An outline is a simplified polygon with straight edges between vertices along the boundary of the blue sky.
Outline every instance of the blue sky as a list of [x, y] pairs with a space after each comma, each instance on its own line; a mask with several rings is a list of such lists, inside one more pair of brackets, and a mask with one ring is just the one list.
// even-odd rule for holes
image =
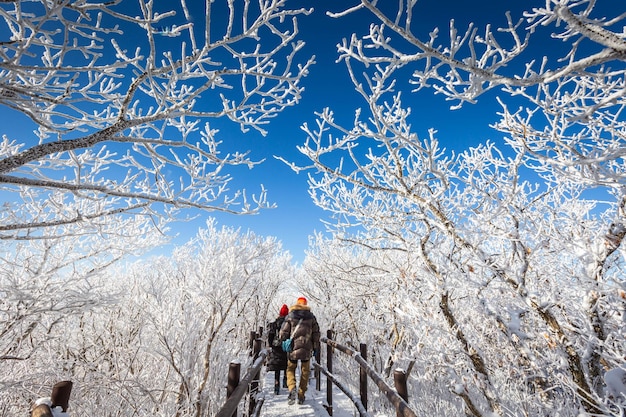
[[[305, 122], [312, 124], [315, 119], [314, 112], [330, 106], [341, 119], [351, 120], [356, 109], [364, 105], [362, 99], [355, 93], [343, 63], [336, 64], [336, 44], [353, 32], [364, 34], [370, 23], [368, 14], [364, 13], [341, 19], [333, 19], [325, 15], [325, 10], [340, 11], [337, 1], [317, 0], [313, 2], [293, 1], [294, 5], [314, 3], [314, 14], [300, 18], [301, 37], [308, 44], [303, 52], [316, 55], [316, 64], [304, 83], [305, 89], [301, 103], [296, 107], [287, 109], [270, 124], [266, 138], [254, 134], [235, 139], [243, 148], [250, 149], [252, 158], [266, 159], [265, 163], [249, 171], [242, 169], [241, 174], [233, 184], [242, 184], [250, 193], [258, 189], [257, 183], [263, 183], [268, 190], [268, 197], [278, 207], [253, 216], [237, 216], [214, 213], [220, 224], [251, 230], [260, 235], [275, 236], [283, 242], [283, 247], [291, 252], [295, 261], [302, 262], [308, 243], [308, 236], [317, 231], [325, 231], [320, 219], [329, 218], [327, 214], [313, 204], [308, 194], [306, 173], [297, 174], [272, 156], [278, 154], [289, 160], [307, 164], [295, 148], [307, 139], [299, 127]], [[439, 132], [437, 136], [447, 149], [463, 149], [489, 139], [496, 140], [498, 133], [487, 126], [496, 120], [494, 94], [487, 95], [478, 105], [464, 106], [461, 110], [449, 111], [450, 103], [428, 91], [412, 94], [407, 91], [403, 96], [417, 117], [414, 127], [420, 137], [426, 136], [429, 128], [434, 128]], [[442, 25], [442, 31], [447, 31], [449, 18], [454, 18], [461, 29], [465, 28], [474, 14], [477, 20], [484, 23], [491, 19], [500, 23], [505, 23], [504, 11], [516, 7], [518, 17], [522, 14], [515, 1], [503, 1], [496, 5], [488, 1], [469, 2], [456, 0], [451, 1], [419, 0], [416, 10], [421, 13], [417, 18], [425, 35], [437, 25]], [[195, 230], [204, 220], [176, 225], [176, 229], [184, 235]], [[230, 126], [228, 130], [222, 130], [222, 134], [240, 136], [237, 126]], [[341, 4], [352, 4], [342, 0]]]
[[[306, 173], [297, 174], [283, 163], [275, 159], [274, 154], [303, 165], [307, 163], [295, 149], [307, 139], [299, 126], [306, 122], [313, 125], [315, 118], [314, 113], [330, 106], [340, 120], [350, 121], [356, 109], [364, 105], [361, 98], [355, 93], [343, 63], [334, 63], [337, 57], [336, 44], [354, 32], [361, 35], [366, 33], [373, 18], [366, 10], [340, 19], [332, 19], [326, 15], [326, 11], [339, 11], [358, 2], [358, 0], [289, 0], [286, 5], [291, 8], [314, 7], [313, 14], [299, 17], [300, 38], [307, 43], [301, 54], [303, 62], [310, 55], [316, 55], [316, 63], [303, 83], [305, 90], [300, 104], [283, 112], [267, 126], [268, 134], [265, 138], [254, 131], [243, 135], [237, 126], [227, 121], [210, 122], [220, 129], [219, 137], [229, 149], [250, 150], [250, 157], [255, 160], [265, 159], [264, 163], [251, 170], [242, 167], [235, 170], [231, 189], [244, 188], [251, 194], [258, 192], [262, 183], [268, 191], [268, 199], [277, 205], [276, 209], [265, 210], [255, 216], [241, 216], [219, 213], [200, 213], [196, 220], [171, 224], [171, 232], [180, 236], [172, 243], [182, 244], [195, 234], [198, 228], [205, 224], [207, 217], [216, 217], [219, 224], [253, 231], [259, 235], [276, 237], [283, 242], [283, 247], [291, 252], [295, 261], [302, 262], [309, 237], [316, 231], [324, 231], [323, 219], [329, 216], [313, 205], [308, 194]], [[426, 136], [429, 128], [437, 129], [439, 142], [449, 150], [462, 150], [487, 140], [502, 144], [500, 133], [488, 128], [497, 118], [496, 92], [485, 94], [476, 105], [465, 105], [461, 110], [449, 111], [451, 103], [427, 90], [417, 93], [403, 92], [403, 102], [413, 110], [413, 130], [421, 137]], [[414, 29], [423, 40], [433, 28], [440, 27], [442, 43], [446, 36], [450, 19], [454, 19], [461, 35], [472, 20], [481, 31], [488, 22], [497, 27], [506, 23], [505, 11], [510, 10], [515, 21], [522, 16], [522, 7], [545, 6], [545, 0], [528, 1], [506, 0], [495, 2], [488, 0], [467, 1], [463, 0], [419, 0], [414, 11]], [[1, 133], [13, 138], [33, 134], [25, 116], [16, 116], [2, 107], [0, 115], [5, 121], [10, 119], [12, 123], [4, 123]], [[532, 49], [539, 55], [550, 54], [541, 42]], [[605, 0], [601, 5], [615, 8], [618, 0]], [[158, 7], [167, 7], [165, 0], [157, 0]], [[178, 17], [171, 20], [177, 24], [182, 24]], [[194, 8], [204, 2], [192, 2]]]

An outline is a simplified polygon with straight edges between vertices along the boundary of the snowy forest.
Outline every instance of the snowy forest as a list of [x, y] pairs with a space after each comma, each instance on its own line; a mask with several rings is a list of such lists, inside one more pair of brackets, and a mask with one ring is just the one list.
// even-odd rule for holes
[[[317, 67], [299, 35], [298, 23], [310, 17], [316, 4], [285, 0], [168, 0], [0, 0], [0, 107], [26, 116], [35, 126], [22, 135], [9, 132], [11, 120], [2, 120], [0, 159], [0, 416], [21, 416], [60, 379], [74, 381], [70, 412], [74, 416], [213, 416], [224, 402], [228, 362], [247, 358], [248, 333], [272, 320], [287, 295], [305, 294], [323, 330], [332, 329], [339, 342], [354, 347], [367, 342], [371, 364], [388, 379], [394, 369], [411, 367], [408, 383], [411, 408], [422, 416], [626, 416], [626, 292], [624, 239], [626, 231], [626, 7], [613, 0], [530, 0], [523, 15], [506, 14], [503, 25], [418, 29], [420, 1], [349, 0], [324, 12], [338, 23], [357, 14], [367, 35], [347, 37], [333, 52], [359, 98], [346, 115], [332, 104], [302, 120], [298, 161], [279, 156], [292, 170], [307, 175], [312, 202], [329, 214], [325, 232], [312, 236], [305, 260], [299, 265], [276, 238], [220, 225], [210, 213], [254, 214], [273, 205], [262, 185], [255, 194], [232, 186], [243, 170], [259, 164], [215, 127], [217, 122], [233, 124], [241, 134], [266, 134], [277, 114], [297, 105], [307, 91], [301, 84]], [[494, 138], [453, 153], [437, 135], [408, 103], [418, 91], [449, 102], [451, 109], [471, 106], [487, 97], [498, 97]], [[173, 222], [187, 219], [193, 210], [209, 214], [209, 221], [184, 245], [154, 255], [169, 239]], [[370, 399], [372, 415], [394, 415], [383, 398]], [[163, 26], [175, 13], [190, 22], [179, 26]], [[549, 56], [537, 56], [537, 45], [555, 44]]]

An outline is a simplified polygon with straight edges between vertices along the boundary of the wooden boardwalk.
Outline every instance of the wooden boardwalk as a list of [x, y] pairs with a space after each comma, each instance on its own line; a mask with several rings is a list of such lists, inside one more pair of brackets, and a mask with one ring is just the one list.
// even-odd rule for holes
[[[292, 405], [288, 405], [287, 400], [288, 392], [287, 388], [282, 388], [279, 394], [275, 395], [273, 391], [274, 377], [274, 373], [263, 371], [262, 382], [261, 395], [265, 398], [261, 414], [262, 417], [278, 417], [282, 416], [291, 417], [300, 417], [329, 416], [324, 406], [326, 399], [326, 381], [322, 374], [322, 383], [320, 392], [315, 390], [315, 380], [311, 372], [311, 378], [304, 403], [300, 405], [296, 403]], [[355, 412], [355, 408], [351, 401], [340, 391], [334, 387], [333, 394], [333, 417], [353, 417]]]

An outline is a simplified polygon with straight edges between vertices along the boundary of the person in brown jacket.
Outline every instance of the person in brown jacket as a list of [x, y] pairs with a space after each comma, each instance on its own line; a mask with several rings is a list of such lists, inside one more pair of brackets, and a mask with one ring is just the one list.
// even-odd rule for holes
[[306, 298], [302, 297], [297, 299], [296, 304], [292, 306], [281, 328], [279, 335], [281, 342], [292, 338], [292, 349], [288, 352], [287, 379], [287, 384], [289, 391], [288, 401], [289, 405], [294, 404], [296, 399], [296, 382], [295, 373], [299, 360], [301, 364], [300, 379], [297, 394], [298, 403], [301, 404], [304, 402], [310, 374], [310, 359], [314, 351], [319, 350], [320, 342], [320, 329], [316, 318], [307, 304]]

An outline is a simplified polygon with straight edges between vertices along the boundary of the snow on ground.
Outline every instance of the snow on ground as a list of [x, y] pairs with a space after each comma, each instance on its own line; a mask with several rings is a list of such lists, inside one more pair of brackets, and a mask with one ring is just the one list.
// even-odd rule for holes
[[[326, 379], [322, 374], [321, 387], [321, 391], [315, 391], [316, 382], [312, 371], [304, 404], [300, 405], [296, 403], [292, 405], [288, 405], [287, 400], [288, 392], [288, 388], [281, 388], [280, 393], [276, 396], [273, 391], [274, 377], [274, 372], [266, 372], [261, 382], [262, 383], [261, 394], [265, 399], [262, 409], [261, 416], [266, 417], [281, 416], [296, 417], [329, 416], [323, 405], [327, 403], [326, 398]], [[333, 386], [333, 417], [351, 417], [358, 416], [356, 409], [350, 400], [339, 390]], [[295, 377], [299, 378], [298, 372]]]

